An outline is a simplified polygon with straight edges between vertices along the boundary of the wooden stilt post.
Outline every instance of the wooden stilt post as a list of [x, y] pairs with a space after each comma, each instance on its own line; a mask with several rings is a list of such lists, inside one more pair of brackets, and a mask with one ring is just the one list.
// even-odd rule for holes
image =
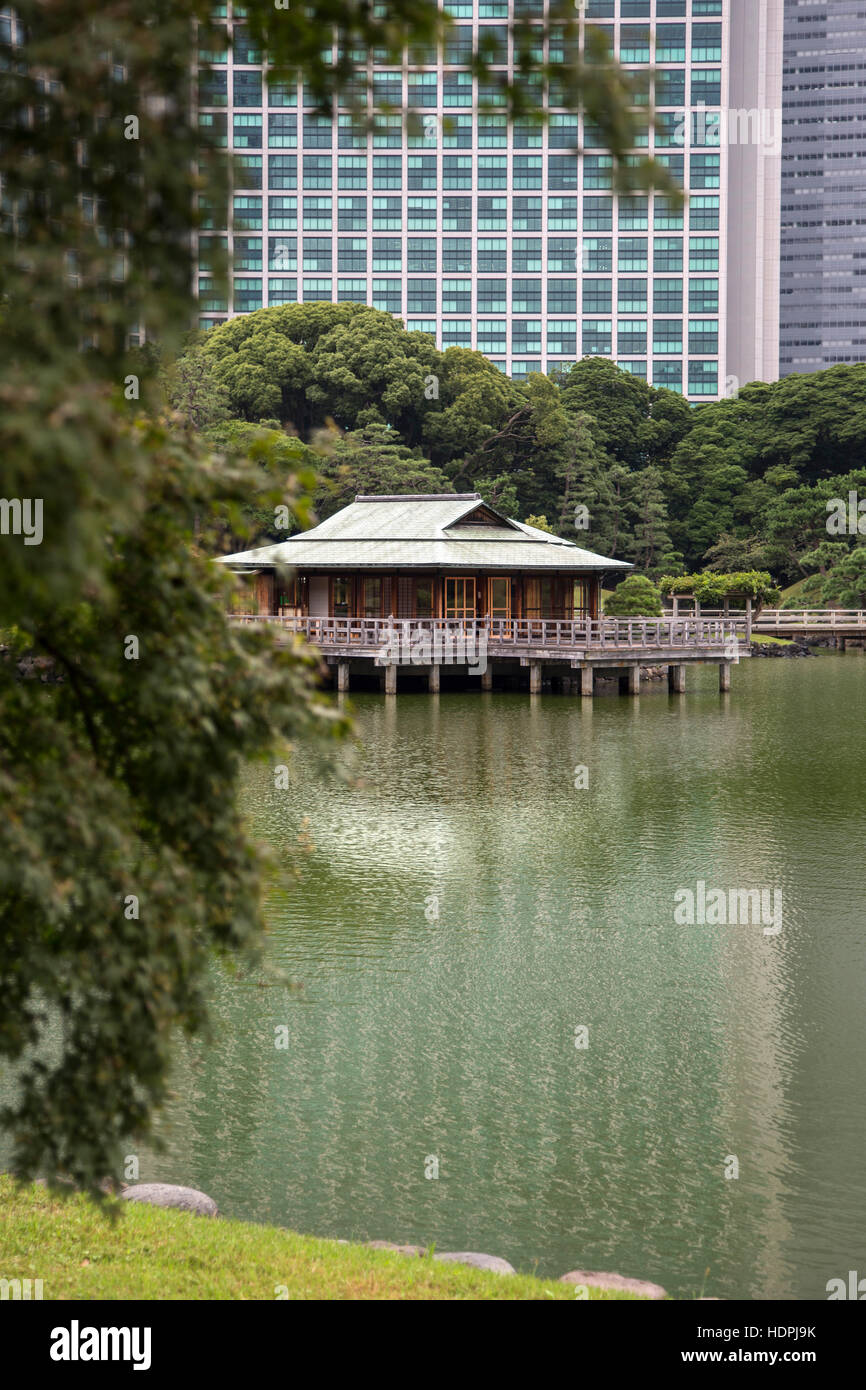
[[395, 663], [389, 663], [385, 668], [385, 694], [397, 694], [397, 667]]
[[592, 665], [584, 665], [580, 667], [580, 674], [579, 678], [580, 686], [580, 693], [582, 697], [587, 698], [593, 697], [594, 691], [594, 673]]
[[432, 693], [439, 693], [440, 689], [440, 680], [441, 668], [439, 664], [434, 664], [429, 668], [428, 679], [428, 690]]
[[674, 693], [685, 693], [685, 679], [686, 669], [684, 664], [677, 664], [668, 666], [669, 686], [670, 691]]
[[719, 686], [720, 692], [726, 692], [731, 690], [731, 662], [724, 662], [719, 664]]
[[493, 670], [491, 665], [488, 665], [481, 676], [481, 687], [483, 691], [492, 691], [493, 687]]
[[640, 693], [640, 667], [637, 663], [633, 663], [628, 668], [628, 692], [630, 696], [638, 696]]
[[350, 666], [348, 661], [339, 661], [337, 667], [337, 687], [338, 691], [345, 692], [349, 690], [350, 686]]
[[530, 676], [530, 693], [537, 694], [541, 693], [542, 687], [542, 664], [538, 661], [531, 661], [529, 666]]

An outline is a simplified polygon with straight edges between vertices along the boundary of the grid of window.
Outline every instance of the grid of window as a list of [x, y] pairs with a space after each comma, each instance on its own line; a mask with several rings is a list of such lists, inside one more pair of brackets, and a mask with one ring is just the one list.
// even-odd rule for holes
[[[724, 0], [584, 0], [587, 19], [600, 25], [623, 64], [650, 72], [660, 128], [643, 132], [636, 151], [655, 155], [688, 190], [685, 204], [659, 194], [620, 195], [614, 190], [612, 161], [589, 122], [563, 108], [555, 83], [549, 92], [516, 74], [552, 110], [546, 127], [527, 120], [510, 129], [503, 113], [477, 107], [494, 93], [464, 68], [467, 56], [483, 47], [505, 65], [511, 58], [507, 0], [445, 0], [455, 23], [444, 54], [416, 55], [403, 73], [372, 60], [374, 100], [417, 113], [409, 126], [397, 110], [383, 114], [369, 132], [338, 101], [332, 118], [321, 115], [308, 89], [270, 79], [267, 69], [230, 4], [222, 8], [233, 33], [232, 49], [208, 55], [217, 65], [198, 80], [201, 124], [234, 151], [240, 164], [227, 227], [211, 219], [208, 231], [225, 236], [233, 270], [227, 297], [215, 290], [204, 236], [199, 257], [199, 305], [205, 324], [270, 303], [323, 300], [364, 303], [405, 318], [408, 328], [433, 334], [441, 346], [475, 347], [517, 377], [563, 364], [582, 354], [615, 356], [625, 370], [701, 399], [719, 379], [720, 307], [724, 290], [720, 235], [726, 213], [723, 158], [717, 139], [724, 58]], [[544, 14], [543, 0], [517, 0], [517, 13], [530, 24]], [[546, 56], [555, 60], [558, 50], [553, 36]]]

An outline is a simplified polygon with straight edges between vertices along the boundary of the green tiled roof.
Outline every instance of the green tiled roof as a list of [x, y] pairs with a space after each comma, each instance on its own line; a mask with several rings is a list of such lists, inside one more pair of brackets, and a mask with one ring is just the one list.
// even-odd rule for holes
[[[344, 568], [401, 569], [472, 568], [542, 570], [625, 570], [631, 568], [627, 563], [601, 556], [536, 528], [504, 517], [486, 504], [478, 493], [462, 494], [357, 497], [355, 501], [315, 527], [281, 542], [219, 558], [231, 567], [293, 566], [303, 570]], [[468, 520], [480, 512], [488, 521]]]

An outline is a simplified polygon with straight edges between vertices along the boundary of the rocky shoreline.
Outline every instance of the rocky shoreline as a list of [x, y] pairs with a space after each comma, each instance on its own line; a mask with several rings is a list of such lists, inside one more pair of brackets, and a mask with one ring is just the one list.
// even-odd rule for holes
[[[180, 1210], [200, 1217], [215, 1218], [220, 1215], [216, 1202], [204, 1192], [184, 1186], [157, 1182], [125, 1186], [119, 1194], [122, 1200], [143, 1203], [165, 1209]], [[644, 1299], [656, 1301], [667, 1299], [668, 1295], [660, 1285], [647, 1281], [626, 1277], [612, 1272], [571, 1270], [560, 1277], [559, 1282], [585, 1288], [594, 1287], [613, 1292], [631, 1293]], [[463, 1265], [502, 1275], [516, 1274], [514, 1267], [502, 1257], [474, 1251], [442, 1252], [434, 1251], [432, 1257], [435, 1261]], [[409, 1258], [424, 1258], [428, 1253], [424, 1246], [402, 1245], [383, 1240], [362, 1242], [369, 1249], [394, 1252]], [[339, 1244], [351, 1244], [347, 1240]]]

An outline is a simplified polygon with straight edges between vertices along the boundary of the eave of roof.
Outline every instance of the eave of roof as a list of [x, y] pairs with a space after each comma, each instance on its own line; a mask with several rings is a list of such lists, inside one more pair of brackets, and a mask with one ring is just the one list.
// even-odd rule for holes
[[[219, 558], [230, 567], [267, 566], [328, 570], [353, 568], [440, 570], [455, 568], [598, 571], [631, 569], [631, 564], [593, 553], [570, 541], [501, 515], [476, 493], [463, 494], [360, 497], [312, 529], [281, 542]], [[461, 524], [461, 519], [481, 507], [501, 524]]]
[[384, 541], [376, 539], [337, 543], [314, 541], [299, 546], [290, 541], [222, 558], [222, 562], [233, 567], [285, 566], [302, 570], [321, 569], [387, 569], [394, 568], [428, 570], [455, 568], [484, 568], [510, 570], [625, 570], [633, 567], [628, 563], [595, 554], [575, 546], [534, 544], [520, 541], [510, 545], [501, 541], [469, 540], [456, 542], [451, 540], [431, 541], [398, 540]]

